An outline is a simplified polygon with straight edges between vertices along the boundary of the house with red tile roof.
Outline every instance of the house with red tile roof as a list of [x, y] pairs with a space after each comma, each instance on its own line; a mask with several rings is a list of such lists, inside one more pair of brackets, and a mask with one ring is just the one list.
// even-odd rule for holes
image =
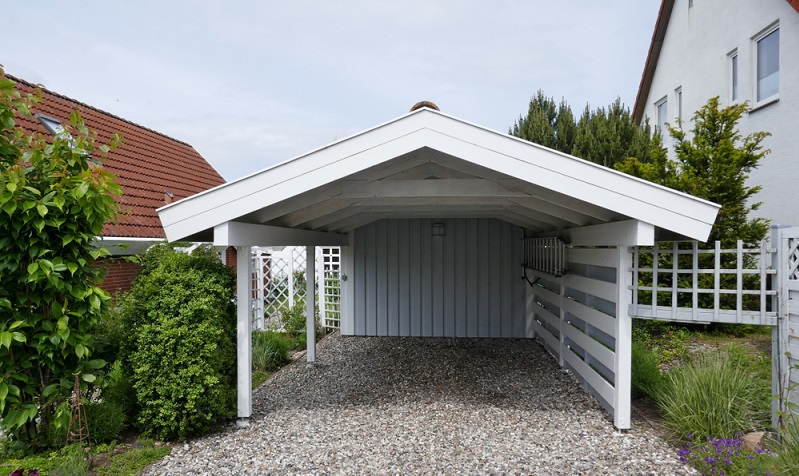
[[[113, 257], [106, 260], [109, 272], [102, 288], [112, 293], [128, 290], [139, 266], [124, 259], [125, 255], [137, 254], [153, 244], [165, 240], [165, 233], [156, 209], [164, 205], [226, 183], [222, 177], [191, 145], [158, 132], [39, 86], [42, 93], [42, 100], [32, 108], [33, 117], [17, 116], [17, 125], [28, 131], [52, 135], [63, 124], [69, 124], [69, 117], [76, 110], [80, 112], [88, 128], [97, 132], [97, 143], [107, 143], [116, 132], [123, 136], [124, 145], [109, 152], [105, 168], [115, 175], [123, 193], [117, 200], [122, 212], [117, 222], [104, 225], [102, 242], [112, 253]], [[38, 86], [7, 74], [6, 76], [17, 83], [17, 88], [22, 94], [33, 93]]]
[[[799, 165], [795, 151], [799, 145], [799, 131], [795, 120], [799, 105], [799, 89], [795, 86], [799, 81], [799, 0], [712, 0], [662, 0], [633, 111], [633, 119], [640, 124], [646, 117], [657, 127], [684, 122], [687, 129], [691, 128], [690, 119], [711, 97], [719, 96], [721, 106], [747, 102], [752, 109], [740, 120], [739, 129], [743, 136], [760, 130], [772, 133], [762, 144], [771, 151], [750, 174], [748, 184], [763, 187], [754, 199], [763, 204], [754, 214], [771, 220], [775, 224], [799, 225], [799, 209], [789, 204], [796, 187]], [[667, 138], [665, 144], [674, 149]]]

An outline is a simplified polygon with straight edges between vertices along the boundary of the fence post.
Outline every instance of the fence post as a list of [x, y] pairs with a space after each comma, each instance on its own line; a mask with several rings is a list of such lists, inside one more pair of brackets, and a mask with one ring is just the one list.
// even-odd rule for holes
[[316, 312], [315, 299], [315, 246], [307, 246], [306, 249], [306, 340], [307, 347], [306, 358], [308, 364], [312, 364], [315, 362], [316, 340], [316, 327], [315, 316]]
[[789, 397], [788, 390], [790, 373], [787, 351], [789, 320], [787, 316], [787, 299], [788, 295], [787, 282], [787, 272], [785, 249], [781, 228], [773, 225], [771, 236], [772, 245], [776, 250], [772, 258], [772, 266], [776, 271], [772, 283], [772, 289], [776, 289], [777, 294], [772, 303], [772, 310], [776, 311], [777, 325], [772, 328], [772, 393], [773, 397], [772, 404], [772, 426], [780, 429], [782, 422], [782, 415], [787, 409], [786, 401]]
[[614, 411], [614, 426], [620, 430], [630, 428], [631, 401], [631, 385], [632, 321], [628, 311], [632, 299], [630, 287], [631, 275], [630, 270], [632, 263], [631, 256], [625, 246], [618, 246], [616, 290], [616, 319], [614, 361], [614, 400], [612, 404]]
[[252, 307], [251, 302], [252, 294], [251, 287], [252, 283], [251, 266], [251, 247], [237, 247], [237, 378], [237, 413], [239, 426], [249, 426], [249, 418], [251, 414], [252, 390], [252, 341]]

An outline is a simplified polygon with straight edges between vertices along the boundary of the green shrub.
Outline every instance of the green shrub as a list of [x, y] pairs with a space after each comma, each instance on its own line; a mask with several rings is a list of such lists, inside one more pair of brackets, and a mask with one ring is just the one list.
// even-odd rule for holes
[[116, 440], [124, 427], [125, 421], [125, 415], [122, 406], [116, 402], [110, 401], [92, 402], [84, 406], [92, 444], [104, 443]]
[[737, 365], [723, 353], [706, 354], [683, 366], [673, 370], [669, 375], [672, 383], [662, 395], [659, 400], [665, 420], [675, 434], [682, 439], [692, 433], [695, 439], [703, 440], [711, 437], [720, 438], [732, 438], [739, 432], [749, 431], [754, 425], [754, 413], [751, 398], [751, 380]]
[[134, 286], [121, 302], [121, 317], [126, 334], [122, 349], [123, 369], [134, 389], [138, 407], [137, 422], [144, 432], [162, 439], [180, 439], [206, 433], [219, 421], [234, 416], [236, 392], [235, 381], [235, 309], [232, 301], [234, 278], [232, 271], [220, 262], [211, 247], [200, 247], [190, 255], [177, 252], [165, 244], [147, 252], [143, 258], [144, 265]]
[[122, 361], [118, 360], [110, 366], [109, 372], [104, 377], [102, 391], [102, 399], [120, 407], [127, 421], [133, 420], [137, 412], [135, 391], [128, 375], [123, 370]]
[[661, 373], [658, 364], [658, 356], [652, 351], [642, 344], [637, 342], [632, 344], [632, 395], [637, 398], [647, 396], [657, 399], [664, 390], [667, 383], [666, 376]]
[[293, 344], [292, 340], [274, 331], [259, 331], [253, 333], [252, 356], [253, 367], [257, 370], [269, 371], [278, 369], [290, 360], [289, 355], [289, 351]]
[[290, 307], [288, 306], [282, 308], [281, 313], [283, 326], [283, 330], [292, 337], [296, 337], [300, 334], [305, 333], [306, 327], [306, 305], [304, 300], [300, 299], [295, 301], [294, 305]]

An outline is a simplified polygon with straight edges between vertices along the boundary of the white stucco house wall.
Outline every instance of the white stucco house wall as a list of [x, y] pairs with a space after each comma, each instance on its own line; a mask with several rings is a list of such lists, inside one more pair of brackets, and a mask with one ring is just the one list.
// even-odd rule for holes
[[799, 0], [663, 0], [661, 6], [633, 112], [633, 119], [639, 123], [648, 117], [652, 125], [661, 126], [666, 122], [675, 125], [680, 118], [689, 130], [691, 115], [712, 97], [719, 96], [721, 106], [748, 101], [752, 109], [741, 121], [740, 130], [744, 135], [757, 131], [766, 131], [772, 134], [763, 145], [772, 151], [750, 175], [750, 184], [763, 186], [756, 199], [764, 203], [755, 215], [771, 219], [774, 224], [799, 224], [799, 209], [787, 205], [799, 172], [799, 126], [796, 119], [799, 110]]

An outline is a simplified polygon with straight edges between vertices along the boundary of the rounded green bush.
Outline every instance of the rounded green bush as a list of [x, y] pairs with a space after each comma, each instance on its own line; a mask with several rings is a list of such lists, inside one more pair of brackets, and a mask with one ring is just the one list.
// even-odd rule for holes
[[200, 247], [189, 256], [164, 245], [150, 251], [143, 257], [144, 265], [135, 285], [121, 303], [121, 316], [126, 334], [121, 354], [123, 369], [134, 389], [138, 408], [137, 423], [144, 432], [162, 439], [181, 439], [209, 432], [215, 423], [235, 415], [235, 308], [232, 300], [234, 280], [233, 272], [220, 262], [211, 247]]

